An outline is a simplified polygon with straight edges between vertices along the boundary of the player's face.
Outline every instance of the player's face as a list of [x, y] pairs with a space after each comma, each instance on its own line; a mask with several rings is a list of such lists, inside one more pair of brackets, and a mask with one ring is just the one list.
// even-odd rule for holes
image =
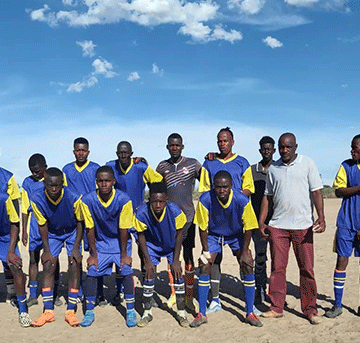
[[88, 149], [88, 146], [85, 144], [75, 144], [75, 146], [73, 152], [75, 156], [77, 162], [81, 163], [85, 163], [87, 160], [88, 156], [90, 152]]
[[232, 152], [232, 148], [234, 144], [234, 142], [232, 138], [231, 137], [230, 133], [226, 131], [223, 131], [219, 133], [217, 137], [217, 142], [218, 148], [221, 154], [221, 155], [225, 155], [225, 156]]
[[354, 161], [360, 161], [360, 139], [357, 139], [353, 141], [351, 145], [351, 155]]
[[169, 152], [171, 157], [173, 160], [177, 160], [181, 155], [184, 145], [182, 144], [182, 140], [178, 138], [171, 138], [168, 142], [167, 148]]
[[59, 176], [49, 176], [45, 174], [44, 181], [45, 189], [50, 198], [55, 201], [60, 197], [63, 186], [63, 178]]
[[110, 194], [112, 190], [115, 183], [115, 180], [112, 174], [107, 172], [102, 172], [97, 175], [96, 182], [97, 186], [99, 190], [100, 195], [105, 195]]
[[298, 146], [293, 136], [290, 135], [286, 136], [288, 135], [284, 136], [283, 136], [279, 142], [279, 153], [281, 157], [283, 162], [288, 164], [295, 160], [296, 154], [296, 150]]
[[273, 155], [275, 152], [275, 150], [273, 144], [269, 143], [264, 143], [266, 144], [262, 144], [261, 148], [259, 149], [260, 155], [261, 153], [262, 159], [266, 162], [272, 160]]
[[31, 172], [33, 177], [37, 180], [41, 180], [44, 176], [44, 173], [46, 169], [46, 166], [43, 166], [41, 167], [37, 165], [36, 165], [29, 168]]
[[214, 189], [217, 196], [220, 201], [224, 204], [228, 201], [232, 186], [231, 180], [230, 180], [226, 178], [218, 178], [220, 179], [216, 179], [214, 183]]
[[125, 165], [130, 163], [132, 152], [130, 148], [127, 144], [121, 144], [118, 150], [117, 151], [117, 155], [120, 161], [120, 163]]
[[166, 206], [167, 198], [166, 194], [164, 193], [154, 193], [150, 195], [150, 204], [154, 213], [159, 217], [161, 216]]

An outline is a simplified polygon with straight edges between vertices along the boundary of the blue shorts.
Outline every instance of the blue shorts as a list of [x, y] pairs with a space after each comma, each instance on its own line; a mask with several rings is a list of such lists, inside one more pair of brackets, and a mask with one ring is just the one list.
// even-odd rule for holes
[[335, 251], [339, 256], [344, 257], [349, 257], [353, 254], [352, 253], [354, 249], [354, 256], [359, 257], [360, 255], [360, 241], [356, 238], [357, 232], [347, 228], [342, 227], [338, 227], [336, 232], [335, 239]]
[[[56, 258], [61, 252], [64, 243], [66, 243], [67, 255], [70, 256], [75, 242], [76, 236], [76, 230], [73, 231], [60, 239], [58, 238], [54, 235], [49, 236], [48, 238], [51, 255]], [[81, 254], [82, 249], [80, 243], [79, 249]]]
[[243, 244], [243, 235], [231, 236], [221, 236], [209, 234], [208, 233], [207, 240], [209, 251], [211, 254], [221, 253], [224, 245], [229, 245], [230, 249], [231, 249], [234, 256], [235, 256], [236, 251], [240, 250], [242, 248]]
[[[96, 266], [92, 265], [88, 270], [88, 276], [97, 277], [107, 275], [111, 275], [112, 273], [112, 267], [114, 263], [117, 267], [117, 271], [120, 266], [121, 262], [121, 257], [120, 253], [112, 254], [107, 254], [97, 252], [98, 264], [98, 266], [99, 270], [96, 270]], [[124, 276], [131, 275], [132, 275], [133, 272], [131, 267], [127, 265], [123, 265], [122, 269], [120, 271], [120, 275]]]
[[29, 237], [28, 250], [31, 251], [39, 251], [41, 250], [43, 246], [42, 244], [42, 240], [40, 235], [38, 223], [35, 218], [32, 212], [30, 212], [29, 215], [28, 223], [30, 223], [29, 231]]
[[150, 259], [154, 266], [157, 266], [160, 262], [161, 258], [167, 257], [168, 262], [171, 265], [173, 261], [173, 251], [169, 253], [160, 253], [156, 251], [150, 246], [147, 243], [147, 248], [149, 255]]
[[[3, 261], [4, 271], [9, 270], [6, 262], [7, 258], [8, 251], [9, 249], [10, 241], [4, 241], [0, 239], [0, 261]], [[21, 257], [20, 254], [19, 250], [18, 245], [16, 245], [15, 252], [16, 255], [20, 257]]]

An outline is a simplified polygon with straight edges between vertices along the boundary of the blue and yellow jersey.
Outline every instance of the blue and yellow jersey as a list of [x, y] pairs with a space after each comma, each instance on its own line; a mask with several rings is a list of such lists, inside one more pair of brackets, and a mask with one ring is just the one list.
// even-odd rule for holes
[[12, 173], [2, 168], [0, 168], [0, 192], [2, 193], [6, 193], [10, 196], [11, 200], [14, 200], [20, 198], [20, 194], [18, 186]]
[[[339, 228], [343, 227], [355, 231], [360, 231], [360, 194], [356, 192], [356, 194], [350, 197], [344, 197], [338, 214], [337, 221], [337, 227]], [[336, 189], [352, 187], [360, 185], [360, 165], [351, 159], [343, 161], [336, 176], [334, 182], [333, 187]]]
[[118, 160], [114, 160], [106, 163], [106, 165], [110, 166], [113, 170], [116, 181], [115, 188], [127, 193], [132, 201], [133, 207], [136, 210], [142, 203], [143, 205], [145, 187], [146, 183], [154, 183], [162, 181], [162, 176], [145, 163], [141, 162], [134, 164], [132, 158], [130, 165], [125, 171], [121, 166]]
[[203, 192], [208, 191], [213, 187], [213, 183], [214, 177], [218, 171], [224, 170], [230, 173], [232, 180], [232, 185], [233, 189], [245, 190], [249, 190], [251, 194], [255, 192], [255, 188], [250, 165], [248, 161], [244, 157], [234, 154], [232, 157], [226, 160], [220, 159], [218, 158], [212, 161], [206, 160], [205, 161], [202, 168], [199, 186], [199, 192]]
[[45, 190], [39, 190], [33, 193], [30, 197], [30, 203], [34, 214], [40, 226], [47, 224], [49, 237], [55, 237], [58, 239], [65, 239], [68, 234], [76, 230], [77, 221], [82, 221], [83, 219], [81, 208], [81, 197], [64, 187], [60, 196], [57, 201], [53, 201], [48, 195]]
[[120, 229], [128, 229], [132, 228], [133, 223], [133, 209], [130, 197], [125, 193], [121, 191], [113, 189], [111, 198], [106, 203], [101, 199], [97, 191], [94, 191], [84, 196], [81, 201], [81, 206], [86, 228], [91, 230], [95, 229], [95, 240], [97, 252], [106, 253], [120, 253]]
[[173, 202], [168, 201], [160, 219], [157, 218], [152, 209], [149, 202], [140, 206], [135, 215], [134, 222], [134, 226], [137, 232], [144, 232], [147, 244], [155, 251], [161, 254], [166, 254], [172, 252], [175, 247], [176, 230], [183, 228], [186, 223], [186, 217], [178, 205]]
[[240, 191], [235, 189], [231, 190], [228, 202], [224, 204], [218, 200], [214, 190], [212, 190], [201, 195], [195, 212], [194, 223], [198, 225], [201, 230], [208, 230], [209, 234], [212, 234], [222, 236], [233, 236], [243, 232], [244, 231], [258, 228], [258, 223], [252, 206], [247, 196], [246, 196]]
[[80, 195], [84, 195], [88, 193], [96, 190], [96, 171], [100, 166], [96, 163], [92, 162], [88, 160], [81, 168], [74, 162], [68, 164], [64, 166], [63, 171], [65, 176], [64, 183], [73, 192]]
[[19, 222], [19, 218], [14, 206], [12, 200], [8, 194], [4, 193], [0, 193], [0, 241], [3, 242], [10, 242], [11, 223], [17, 223]]

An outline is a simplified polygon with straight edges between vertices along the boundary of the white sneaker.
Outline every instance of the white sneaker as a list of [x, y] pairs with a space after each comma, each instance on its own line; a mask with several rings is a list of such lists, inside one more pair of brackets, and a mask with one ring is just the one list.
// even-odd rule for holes
[[21, 314], [20, 312], [19, 318], [19, 322], [22, 328], [23, 327], [30, 327], [31, 323], [31, 320], [29, 314], [26, 312], [22, 312]]
[[211, 301], [211, 302], [208, 308], [207, 309], [206, 313], [208, 314], [217, 312], [222, 311], [222, 309], [221, 304], [215, 301]]

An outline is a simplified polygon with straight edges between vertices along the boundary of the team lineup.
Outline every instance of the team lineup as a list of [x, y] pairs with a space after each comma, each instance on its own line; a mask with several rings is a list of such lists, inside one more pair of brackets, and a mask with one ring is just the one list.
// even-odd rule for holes
[[[90, 143], [83, 137], [74, 140], [75, 162], [68, 163], [62, 170], [53, 167], [48, 168], [44, 155], [34, 153], [29, 160], [30, 176], [25, 179], [20, 193], [12, 173], [0, 168], [1, 193], [0, 198], [0, 215], [1, 221], [0, 252], [7, 288], [7, 301], [18, 308], [20, 326], [40, 327], [55, 320], [54, 307], [63, 305], [57, 290], [59, 282], [59, 255], [64, 247], [68, 256], [68, 292], [65, 319], [70, 326], [90, 327], [95, 321], [95, 305], [106, 305], [109, 300], [104, 298], [104, 276], [111, 275], [115, 264], [116, 296], [111, 302], [117, 305], [124, 301], [126, 310], [125, 319], [127, 327], [144, 327], [153, 320], [152, 308], [157, 305], [153, 298], [157, 266], [164, 256], [167, 260], [171, 293], [167, 303], [170, 309], [176, 306], [175, 320], [183, 327], [197, 327], [208, 322], [208, 314], [222, 310], [219, 293], [223, 247], [228, 244], [237, 261], [244, 290], [246, 323], [256, 327], [264, 326], [260, 318], [278, 318], [283, 316], [286, 293], [286, 270], [291, 243], [299, 268], [301, 311], [310, 324], [320, 324], [316, 305], [317, 291], [314, 270], [313, 234], [326, 231], [321, 179], [313, 160], [297, 153], [297, 142], [293, 133], [285, 133], [278, 138], [279, 161], [273, 161], [276, 145], [273, 138], [266, 136], [259, 141], [261, 161], [251, 166], [245, 158], [233, 152], [234, 133], [228, 127], [220, 130], [217, 136], [219, 152], [208, 153], [202, 166], [196, 159], [182, 156], [183, 144], [182, 138], [177, 132], [170, 135], [166, 143], [170, 158], [159, 163], [154, 171], [144, 158], [134, 158], [131, 143], [123, 141], [117, 145], [117, 159], [102, 166], [88, 160]], [[343, 198], [337, 221], [337, 229], [334, 248], [337, 256], [334, 278], [335, 305], [324, 314], [330, 319], [342, 315], [342, 299], [348, 261], [354, 249], [356, 256], [360, 256], [360, 134], [351, 141], [351, 158], [342, 163], [334, 181], [336, 196]], [[132, 263], [132, 241], [137, 242], [137, 254], [141, 264], [143, 294], [142, 298], [143, 312], [138, 320], [136, 309]], [[41, 291], [44, 311], [35, 321], [30, 319], [28, 307], [38, 305], [38, 284], [37, 277], [40, 261], [43, 267]], [[29, 250], [28, 298], [25, 289], [26, 279], [18, 246], [19, 239]], [[193, 256], [196, 224], [198, 226], [202, 253], [198, 259]], [[196, 179], [202, 194], [195, 209], [192, 196]], [[270, 248], [271, 270], [269, 281], [266, 273], [267, 244]], [[257, 309], [267, 296], [271, 305], [269, 310], [262, 312]], [[195, 266], [199, 267], [197, 291], [194, 295]], [[77, 310], [83, 301], [85, 315], [79, 320]], [[145, 185], [149, 187], [149, 201], [144, 203]], [[20, 231], [19, 202], [21, 196], [22, 227]], [[82, 260], [83, 250], [88, 251], [87, 261]], [[250, 251], [251, 238], [254, 242], [255, 252]], [[194, 314], [194, 319], [188, 319], [188, 313]], [[318, 215], [314, 221], [313, 207]], [[88, 272], [83, 276], [83, 266]]]

